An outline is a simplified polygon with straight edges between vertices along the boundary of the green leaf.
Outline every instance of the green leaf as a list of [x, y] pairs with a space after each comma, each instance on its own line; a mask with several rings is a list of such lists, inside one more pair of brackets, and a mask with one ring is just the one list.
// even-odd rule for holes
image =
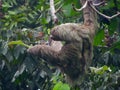
[[102, 39], [103, 41], [104, 37], [104, 30], [100, 30], [95, 36], [94, 41], [94, 46], [103, 45]]
[[118, 24], [118, 20], [116, 18], [112, 20], [111, 21], [111, 22], [109, 26], [108, 27], [109, 33], [112, 34], [115, 32], [118, 27], [117, 28]]
[[114, 43], [110, 49], [111, 52], [114, 52], [115, 48], [116, 49], [120, 50], [120, 41], [119, 41], [115, 43]]
[[110, 71], [111, 73], [111, 70], [108, 66], [104, 65], [104, 66], [99, 68], [91, 67], [90, 68], [91, 72], [95, 73], [96, 74], [104, 74], [106, 70], [107, 71]]
[[14, 44], [24, 46], [28, 48], [31, 47], [23, 42], [24, 41], [19, 40], [17, 41], [12, 41], [7, 44], [10, 45], [16, 45]]
[[4, 55], [6, 55], [8, 51], [8, 47], [7, 42], [3, 42], [0, 48], [0, 53]]
[[26, 47], [22, 47], [18, 45], [18, 47], [17, 45], [14, 49], [14, 53], [13, 51], [15, 59], [19, 59], [17, 58], [21, 55], [20, 54], [24, 52], [25, 48]]
[[68, 84], [65, 84], [61, 82], [59, 82], [54, 86], [53, 90], [70, 90], [70, 88]]
[[71, 4], [70, 4], [63, 6], [64, 11], [63, 9], [63, 11], [66, 17], [67, 15], [67, 17], [71, 16], [72, 9]]
[[13, 7], [11, 5], [6, 2], [3, 2], [5, 3], [1, 6], [4, 8], [8, 8]]
[[16, 78], [24, 72], [26, 66], [23, 64], [18, 68], [18, 69], [14, 75], [13, 80], [12, 78], [12, 82], [14, 82]]
[[28, 15], [30, 18], [34, 19], [34, 17], [32, 13], [28, 14]]
[[9, 11], [7, 12], [11, 15], [16, 15], [16, 12], [14, 11]]

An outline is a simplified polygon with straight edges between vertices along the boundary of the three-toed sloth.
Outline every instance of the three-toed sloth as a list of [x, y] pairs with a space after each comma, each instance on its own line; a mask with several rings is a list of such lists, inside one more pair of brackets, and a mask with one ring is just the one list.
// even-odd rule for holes
[[60, 68], [62, 72], [66, 75], [66, 80], [71, 84], [77, 84], [81, 83], [80, 81], [82, 80], [86, 73], [89, 66], [90, 66], [93, 55], [92, 37], [94, 37], [91, 34], [90, 29], [83, 25], [74, 23], [65, 23], [67, 24], [62, 24], [54, 27], [51, 31], [51, 39], [55, 40], [56, 41], [63, 41], [65, 42], [61, 49], [58, 51], [53, 48], [53, 47], [46, 45], [36, 45], [28, 49], [28, 52], [31, 54], [38, 56], [43, 59], [50, 64], [51, 64]]

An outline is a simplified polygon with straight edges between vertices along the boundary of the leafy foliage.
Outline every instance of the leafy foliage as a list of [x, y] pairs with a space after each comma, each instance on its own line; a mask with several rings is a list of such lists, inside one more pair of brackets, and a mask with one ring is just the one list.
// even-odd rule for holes
[[[26, 53], [26, 49], [28, 48], [24, 47], [28, 45], [33, 45], [41, 43], [47, 42], [50, 30], [53, 26], [49, 9], [49, 0], [3, 0], [2, 3], [2, 13], [4, 14], [4, 18], [0, 18], [0, 29], [1, 27], [0, 34], [0, 90], [53, 90], [70, 90], [70, 88], [68, 84], [62, 83], [64, 82], [63, 77], [60, 73], [59, 70], [47, 64], [45, 61], [41, 60], [38, 61], [38, 58], [34, 58]], [[120, 86], [120, 36], [119, 38], [120, 32], [120, 18], [118, 17], [109, 21], [102, 17], [101, 16], [99, 20], [100, 24], [100, 28], [97, 32], [96, 36], [94, 40], [94, 55], [93, 62], [91, 70], [87, 76], [86, 75], [86, 80], [83, 82], [81, 86], [77, 87], [72, 87], [71, 90], [78, 90], [82, 89], [91, 90], [119, 90]], [[79, 0], [55, 0], [55, 7], [58, 8], [62, 5], [62, 6], [61, 10], [57, 13], [57, 15], [59, 19], [59, 23], [74, 22], [80, 22], [82, 19], [81, 12], [75, 12], [72, 8], [71, 3], [74, 3], [77, 7], [81, 7], [79, 5]], [[99, 10], [108, 15], [112, 15], [117, 11], [115, 10], [120, 10], [120, 1], [118, 0], [109, 0], [107, 6], [102, 7], [101, 6]], [[110, 34], [110, 36], [114, 36], [114, 32], [118, 32], [118, 37], [116, 41], [112, 43], [111, 47], [106, 47], [105, 41], [104, 43], [103, 41], [105, 37], [104, 32], [107, 26], [107, 28]], [[116, 1], [117, 3], [113, 2]]]
[[58, 82], [54, 87], [53, 90], [70, 90], [70, 86], [69, 88], [68, 84], [63, 84], [62, 82]]

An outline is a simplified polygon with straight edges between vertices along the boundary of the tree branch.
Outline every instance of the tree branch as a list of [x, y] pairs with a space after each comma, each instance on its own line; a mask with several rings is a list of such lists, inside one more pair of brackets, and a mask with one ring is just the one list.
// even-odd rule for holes
[[55, 14], [60, 11], [63, 5], [61, 5], [55, 12]]
[[120, 16], [120, 12], [119, 12], [116, 14], [112, 16], [108, 16], [104, 14], [99, 11], [91, 4], [90, 5], [94, 11], [98, 13], [100, 15], [110, 20], [111, 19], [118, 16], [119, 14]]
[[56, 15], [54, 14], [56, 13], [54, 4], [54, 0], [50, 0], [50, 8], [52, 19], [54, 22], [55, 23], [59, 22], [58, 21], [58, 19]]
[[[56, 15], [57, 12], [61, 9], [62, 5], [56, 10], [55, 11], [54, 0], [50, 0], [50, 8], [52, 19], [54, 24], [57, 24], [58, 23], [58, 19]], [[50, 38], [49, 39], [49, 44], [51, 47], [52, 48], [55, 50], [57, 50], [57, 51], [61, 50], [62, 47], [62, 43], [59, 41], [55, 41]]]
[[92, 2], [92, 5], [95, 6], [100, 6], [106, 3], [106, 1], [101, 1], [103, 2], [96, 3]]
[[78, 12], [84, 9], [84, 7], [85, 9], [88, 3], [88, 1], [86, 0], [85, 4], [79, 9], [76, 8], [74, 4], [72, 4], [73, 9]]

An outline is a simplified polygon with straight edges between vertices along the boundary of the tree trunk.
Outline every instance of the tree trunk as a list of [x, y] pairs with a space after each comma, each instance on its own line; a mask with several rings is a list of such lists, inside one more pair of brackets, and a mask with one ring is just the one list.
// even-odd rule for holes
[[[92, 38], [95, 34], [95, 32], [98, 26], [97, 25], [97, 15], [95, 11], [91, 8], [89, 4], [86, 6], [87, 7], [83, 9], [84, 25], [87, 27], [91, 30], [91, 32]], [[86, 1], [87, 0], [80, 0], [80, 1], [82, 5], [83, 6]]]

